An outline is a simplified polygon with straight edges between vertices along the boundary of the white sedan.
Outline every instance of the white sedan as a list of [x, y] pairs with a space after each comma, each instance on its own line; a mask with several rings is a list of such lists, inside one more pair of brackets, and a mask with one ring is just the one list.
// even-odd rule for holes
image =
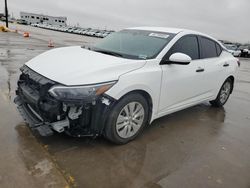
[[140, 134], [145, 126], [152, 123], [156, 119], [171, 113], [208, 101], [215, 107], [221, 107], [226, 103], [233, 90], [236, 71], [240, 61], [234, 57], [215, 39], [207, 35], [197, 32], [183, 29], [148, 27], [139, 27], [127, 29], [113, 33], [90, 48], [79, 47], [81, 46], [59, 48], [48, 51], [32, 59], [21, 68], [22, 73], [18, 82], [17, 95], [15, 101], [24, 118], [29, 124], [31, 128], [37, 130], [42, 135], [47, 136], [57, 132], [79, 137], [84, 136], [95, 136], [102, 135], [113, 142], [119, 144], [124, 144], [132, 140]]
[[241, 50], [239, 50], [237, 46], [232, 44], [226, 44], [224, 45], [231, 54], [236, 57], [240, 57], [241, 55]]

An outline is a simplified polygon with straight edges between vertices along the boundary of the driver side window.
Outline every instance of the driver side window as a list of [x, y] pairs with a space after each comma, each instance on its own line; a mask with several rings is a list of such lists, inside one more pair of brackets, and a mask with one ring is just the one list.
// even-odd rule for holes
[[169, 59], [170, 56], [175, 53], [180, 52], [178, 53], [183, 53], [191, 57], [193, 61], [194, 60], [199, 59], [199, 51], [198, 38], [196, 36], [192, 35], [188, 35], [181, 38], [173, 45], [164, 58], [165, 59]]

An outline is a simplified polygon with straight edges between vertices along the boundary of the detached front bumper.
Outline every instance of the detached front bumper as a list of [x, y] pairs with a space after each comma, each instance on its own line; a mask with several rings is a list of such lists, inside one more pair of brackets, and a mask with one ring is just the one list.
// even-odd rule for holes
[[23, 73], [18, 82], [18, 87], [16, 91], [16, 97], [14, 101], [16, 104], [18, 109], [24, 120], [28, 123], [30, 128], [39, 132], [40, 135], [45, 136], [49, 136], [56, 132], [60, 133], [64, 132], [74, 137], [91, 136], [97, 136], [103, 134], [105, 124], [111, 108], [115, 101], [113, 98], [103, 95], [91, 101], [77, 101], [67, 102], [59, 101], [52, 97], [48, 93], [48, 89], [54, 85], [54, 82], [46, 79], [36, 73], [25, 67], [21, 69]]

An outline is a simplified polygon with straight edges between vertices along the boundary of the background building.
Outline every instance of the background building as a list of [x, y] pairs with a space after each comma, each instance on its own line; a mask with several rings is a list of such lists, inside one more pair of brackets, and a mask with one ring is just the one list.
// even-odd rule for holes
[[53, 25], [67, 26], [66, 25], [67, 17], [57, 17], [40, 14], [37, 14], [24, 12], [20, 12], [20, 16], [22, 20], [24, 20], [29, 24], [30, 24], [47, 23]]

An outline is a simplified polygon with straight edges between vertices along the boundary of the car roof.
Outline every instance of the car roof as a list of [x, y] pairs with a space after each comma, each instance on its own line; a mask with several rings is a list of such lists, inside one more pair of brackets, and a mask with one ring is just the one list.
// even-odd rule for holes
[[216, 39], [215, 38], [203, 33], [196, 31], [187, 29], [179, 28], [163, 27], [134, 27], [132, 28], [128, 28], [126, 29], [135, 30], [140, 30], [156, 32], [163, 32], [175, 34], [183, 33], [190, 34], [200, 35], [211, 39], [214, 40], [221, 45], [221, 47], [225, 48], [222, 44], [221, 42]]
[[163, 32], [176, 34], [184, 32], [189, 34], [193, 34], [200, 35], [213, 39], [214, 39], [213, 37], [209, 36], [208, 35], [197, 31], [186, 29], [180, 28], [164, 27], [132, 27], [134, 28], [129, 28], [127, 29], [136, 30], [143, 30], [148, 31]]
[[128, 28], [126, 29], [136, 30], [140, 30], [151, 31], [160, 32], [164, 32], [176, 34], [183, 31], [184, 29], [175, 28], [161, 27], [134, 27], [132, 28]]

